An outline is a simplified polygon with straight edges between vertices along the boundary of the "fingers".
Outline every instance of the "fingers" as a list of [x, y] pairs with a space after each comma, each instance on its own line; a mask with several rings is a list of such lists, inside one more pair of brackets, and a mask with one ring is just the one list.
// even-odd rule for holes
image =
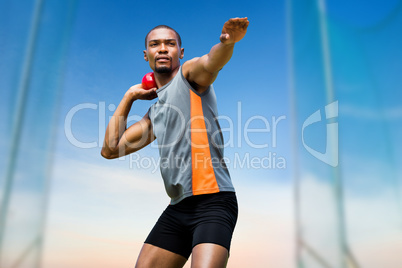
[[232, 18], [230, 19], [224, 24], [220, 38], [221, 42], [227, 44], [231, 44], [236, 43], [242, 39], [245, 36], [249, 22], [247, 17], [243, 18]]
[[246, 18], [244, 19], [247, 19], [243, 22], [242, 27], [245, 29], [248, 27], [249, 23], [248, 19]]
[[248, 27], [249, 23], [248, 18], [246, 17], [244, 18], [233, 18], [229, 19], [228, 23], [233, 27], [237, 27], [245, 29]]
[[150, 100], [157, 98], [156, 88], [154, 88], [154, 90], [150, 93], [149, 97], [149, 101]]
[[156, 88], [153, 88], [148, 90], [143, 90], [145, 91], [143, 97], [143, 99], [150, 100], [155, 99], [157, 97]]
[[157, 88], [153, 88], [148, 90], [144, 89], [143, 89], [141, 84], [140, 84], [132, 86], [126, 93], [127, 94], [133, 98], [134, 99], [151, 100], [156, 98], [157, 97], [157, 93], [156, 92]]

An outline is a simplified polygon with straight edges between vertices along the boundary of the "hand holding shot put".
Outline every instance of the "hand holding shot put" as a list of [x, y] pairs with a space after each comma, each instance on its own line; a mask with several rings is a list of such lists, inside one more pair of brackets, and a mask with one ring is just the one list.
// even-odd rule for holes
[[[144, 60], [148, 62], [154, 73], [145, 75], [141, 84], [134, 85], [125, 94], [108, 125], [101, 154], [108, 159], [118, 158], [137, 151], [157, 139], [160, 158], [167, 161], [169, 165], [160, 165], [161, 173], [170, 202], [151, 231], [144, 243], [136, 263], [136, 268], [182, 268], [192, 253], [192, 267], [224, 268], [227, 264], [233, 232], [237, 221], [238, 211], [236, 195], [223, 154], [223, 135], [218, 135], [221, 131], [218, 121], [216, 98], [213, 84], [219, 72], [231, 58], [235, 44], [245, 37], [249, 23], [248, 18], [233, 18], [224, 23], [221, 34], [217, 34], [218, 43], [212, 47], [208, 54], [180, 63], [184, 56], [180, 35], [169, 26], [159, 25], [149, 31], [145, 38]], [[135, 100], [151, 100], [157, 97], [158, 101], [152, 105], [142, 119], [127, 128], [127, 116]], [[189, 164], [176, 165], [178, 159]]]

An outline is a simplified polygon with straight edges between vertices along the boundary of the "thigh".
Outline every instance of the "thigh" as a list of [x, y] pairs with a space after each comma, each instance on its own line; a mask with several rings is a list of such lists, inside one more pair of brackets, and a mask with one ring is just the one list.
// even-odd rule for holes
[[193, 249], [192, 254], [192, 259], [191, 268], [225, 268], [227, 264], [228, 258], [228, 251], [226, 248], [216, 244], [208, 243], [197, 244]]
[[193, 222], [194, 226], [192, 230], [193, 232], [193, 238], [192, 245], [193, 249], [197, 245], [203, 243], [210, 243], [217, 244], [224, 247], [229, 251], [233, 233], [236, 225], [238, 212], [237, 201], [235, 195], [229, 194], [222, 195], [217, 198], [212, 198], [203, 204], [202, 208], [198, 208], [196, 212], [198, 218]]
[[149, 244], [166, 250], [177, 254], [183, 256], [186, 260], [190, 256], [192, 248], [192, 235], [191, 230], [185, 227], [182, 222], [183, 215], [177, 211], [174, 207], [168, 206], [166, 210], [162, 214], [158, 220], [145, 241], [145, 244]]
[[138, 258], [135, 268], [182, 268], [188, 259], [178, 254], [158, 247], [150, 244], [144, 243]]

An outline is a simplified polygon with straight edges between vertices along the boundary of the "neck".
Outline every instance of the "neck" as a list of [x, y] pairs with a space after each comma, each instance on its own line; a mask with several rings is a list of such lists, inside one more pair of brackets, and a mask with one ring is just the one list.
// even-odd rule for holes
[[158, 88], [160, 88], [167, 84], [168, 83], [174, 78], [178, 71], [180, 67], [180, 65], [175, 69], [171, 71], [173, 72], [167, 73], [160, 73], [154, 72], [154, 75], [156, 83]]

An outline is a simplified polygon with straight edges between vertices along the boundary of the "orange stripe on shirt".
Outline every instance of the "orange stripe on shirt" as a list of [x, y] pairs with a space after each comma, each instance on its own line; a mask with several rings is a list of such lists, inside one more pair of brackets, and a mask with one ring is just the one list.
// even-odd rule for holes
[[191, 125], [191, 142], [192, 164], [192, 185], [193, 195], [213, 193], [219, 192], [219, 188], [216, 179], [213, 167], [205, 122], [203, 113], [201, 96], [199, 96], [190, 89]]

